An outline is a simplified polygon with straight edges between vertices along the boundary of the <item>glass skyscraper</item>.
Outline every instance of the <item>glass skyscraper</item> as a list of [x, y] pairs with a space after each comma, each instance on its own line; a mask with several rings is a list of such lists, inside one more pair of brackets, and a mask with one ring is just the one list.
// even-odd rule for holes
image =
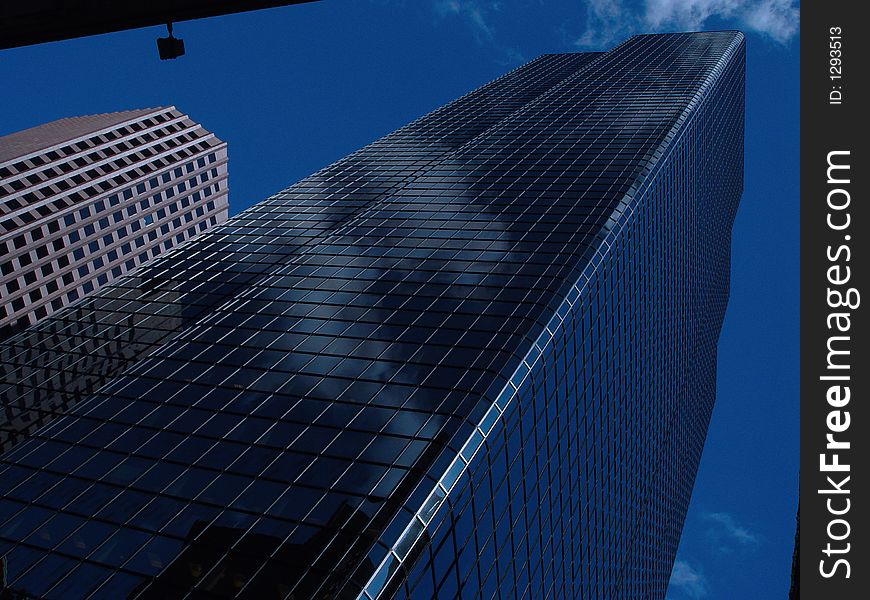
[[743, 185], [744, 40], [738, 31], [635, 36], [607, 53], [558, 54], [540, 57], [344, 158], [0, 344], [3, 414], [0, 424], [0, 550], [3, 593], [55, 598], [664, 598], [715, 395], [716, 344], [727, 301], [731, 226]]

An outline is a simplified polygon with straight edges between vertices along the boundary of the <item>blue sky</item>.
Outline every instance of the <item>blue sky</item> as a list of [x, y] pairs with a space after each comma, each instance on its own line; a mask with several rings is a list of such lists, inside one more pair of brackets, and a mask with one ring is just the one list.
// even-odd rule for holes
[[174, 33], [185, 40], [188, 54], [177, 61], [159, 62], [154, 41], [165, 30], [152, 28], [0, 52], [0, 79], [7, 84], [0, 98], [0, 135], [64, 116], [173, 104], [229, 142], [231, 212], [237, 212], [369, 142], [541, 53], [605, 49], [637, 32], [737, 28], [747, 32], [746, 176], [744, 197], [734, 227], [732, 295], [719, 346], [718, 397], [667, 600], [782, 598], [788, 591], [797, 499], [798, 441], [798, 9], [793, 0], [499, 0], [324, 0], [313, 4], [177, 24]]

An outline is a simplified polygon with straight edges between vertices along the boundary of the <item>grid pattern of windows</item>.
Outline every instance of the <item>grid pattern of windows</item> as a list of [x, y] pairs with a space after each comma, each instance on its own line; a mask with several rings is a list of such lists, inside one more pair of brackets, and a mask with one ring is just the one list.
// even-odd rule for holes
[[75, 310], [60, 312], [25, 333], [0, 344], [0, 400], [6, 409], [5, 420], [0, 414], [0, 452], [59, 413], [63, 413], [96, 388], [168, 339], [173, 333], [239, 295], [244, 288], [289, 264], [305, 247], [316, 249], [320, 235], [338, 226], [371, 203], [397, 189], [414, 176], [589, 62], [595, 55], [575, 54], [543, 57], [418, 120], [235, 217], [232, 222], [191, 243], [183, 254], [167, 255], [137, 271], [137, 277], [126, 277], [77, 304]]
[[[739, 38], [722, 40], [725, 57], [714, 71], [715, 79], [697, 91], [693, 106], [635, 191], [624, 199], [619, 222], [604, 234], [603, 241], [504, 389], [392, 548], [360, 598], [664, 598], [715, 397], [716, 343], [727, 303], [731, 226], [742, 189], [743, 103], [744, 66]], [[650, 63], [665, 58], [655, 37], [637, 39], [623, 48], [647, 52]], [[703, 45], [690, 44], [680, 52], [704, 62]], [[623, 85], [632, 85], [632, 71], [622, 71]], [[640, 62], [634, 75], [643, 75], [651, 66]]]
[[[545, 55], [307, 178], [1, 345], [6, 381], [20, 373], [24, 385], [0, 388], [8, 416], [1, 430], [11, 447], [0, 459], [0, 554], [8, 588], [43, 598], [189, 598], [572, 597], [654, 597], [663, 595], [712, 405], [716, 340], [727, 297], [728, 236], [742, 184], [743, 39], [737, 32], [638, 36], [605, 54]], [[107, 349], [116, 341], [130, 352], [117, 358]]]
[[0, 293], [0, 338], [25, 328], [185, 240], [227, 219], [226, 144], [172, 107], [64, 119], [0, 138]]

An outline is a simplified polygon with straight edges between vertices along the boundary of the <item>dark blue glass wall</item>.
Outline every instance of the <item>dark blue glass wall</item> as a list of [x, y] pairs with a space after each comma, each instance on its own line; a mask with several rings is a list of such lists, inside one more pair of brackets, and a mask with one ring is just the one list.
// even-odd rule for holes
[[[605, 54], [546, 55], [313, 175], [77, 305], [2, 344], [5, 454], [0, 457], [0, 547], [6, 588], [46, 598], [376, 598], [663, 597], [714, 399], [716, 341], [727, 298], [730, 229], [742, 185], [743, 39], [737, 32], [638, 36]], [[119, 341], [126, 353], [90, 351]]]
[[[648, 160], [633, 188], [625, 196], [604, 195], [611, 220], [600, 229], [600, 243], [572, 286], [558, 294], [561, 301], [477, 431], [435, 493], [397, 544], [367, 588], [373, 598], [385, 592], [399, 597], [568, 598], [664, 598], [715, 396], [716, 345], [728, 297], [731, 226], [742, 189], [744, 72], [742, 36], [729, 34], [712, 36], [645, 36], [633, 38], [548, 97], [533, 118], [547, 124], [571, 119], [573, 124], [596, 111], [601, 83], [615, 69], [618, 81], [608, 87], [606, 110], [589, 130], [604, 130], [600, 149], [575, 142], [568, 151], [577, 163], [588, 157], [628, 170], [625, 155], [641, 131], [653, 137], [666, 133], [662, 146], [635, 146]], [[671, 115], [679, 105], [685, 107], [668, 130], [657, 115]]]

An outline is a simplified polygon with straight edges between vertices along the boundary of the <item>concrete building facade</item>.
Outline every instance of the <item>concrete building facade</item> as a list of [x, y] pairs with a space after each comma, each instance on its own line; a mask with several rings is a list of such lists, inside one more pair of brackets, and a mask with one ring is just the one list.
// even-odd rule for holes
[[227, 218], [227, 144], [171, 106], [61, 119], [0, 138], [0, 337], [6, 337], [31, 325], [143, 263]]

